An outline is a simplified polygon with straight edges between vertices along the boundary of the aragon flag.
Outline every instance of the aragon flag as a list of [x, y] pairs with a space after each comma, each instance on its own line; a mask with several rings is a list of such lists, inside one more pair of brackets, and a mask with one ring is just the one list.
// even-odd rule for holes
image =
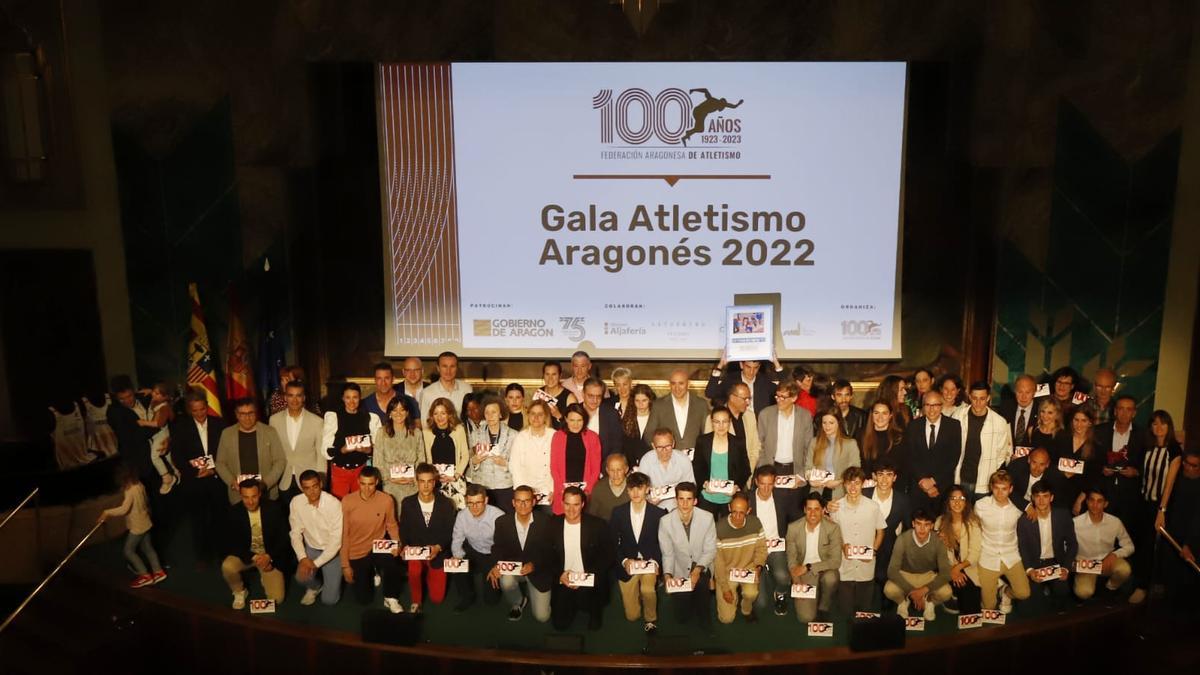
[[226, 400], [231, 401], [255, 396], [255, 382], [250, 356], [250, 349], [240, 316], [240, 310], [235, 291], [231, 288], [229, 294], [229, 314], [228, 337], [226, 352], [225, 386]]
[[190, 335], [188, 347], [188, 364], [187, 381], [190, 386], [204, 392], [207, 399], [209, 415], [221, 417], [221, 408], [217, 390], [217, 385], [211, 349], [198, 295], [196, 283], [189, 283], [188, 290], [192, 303], [192, 310], [190, 322]]

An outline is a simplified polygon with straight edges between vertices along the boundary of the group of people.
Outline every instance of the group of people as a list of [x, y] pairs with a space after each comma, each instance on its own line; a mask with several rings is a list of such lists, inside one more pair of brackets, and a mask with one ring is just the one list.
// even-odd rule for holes
[[[458, 358], [448, 351], [437, 358], [438, 379], [425, 385], [419, 359], [407, 359], [398, 384], [389, 362], [375, 366], [375, 391], [365, 398], [357, 384], [343, 385], [340, 403], [320, 416], [308, 409], [308, 385], [287, 370], [266, 424], [252, 399], [233, 402], [236, 424], [224, 428], [200, 392], [185, 397], [186, 416], [171, 422], [162, 459], [200, 560], [218, 560], [236, 610], [246, 606], [245, 573], [257, 569], [267, 597], [282, 602], [289, 576], [305, 588], [302, 605], [338, 603], [344, 587], [362, 604], [372, 603], [379, 586], [385, 607], [396, 614], [443, 602], [453, 579], [459, 611], [477, 602], [503, 604], [511, 621], [530, 614], [564, 629], [582, 612], [596, 629], [615, 586], [627, 620], [658, 630], [660, 589], [682, 623], [710, 624], [714, 600], [718, 622], [755, 621], [765, 610], [810, 622], [887, 611], [934, 620], [939, 605], [948, 613], [1009, 612], [1015, 601], [1063, 607], [1070, 599], [1129, 592], [1128, 602], [1142, 602], [1153, 582], [1174, 585], [1173, 598], [1195, 598], [1197, 580], [1186, 566], [1200, 540], [1200, 451], [1181, 452], [1169, 413], [1154, 411], [1148, 431], [1135, 425], [1136, 401], [1115, 393], [1115, 373], [1100, 371], [1091, 396], [1077, 396], [1075, 381], [1039, 396], [1032, 376], [1014, 382], [1015, 400], [991, 408], [991, 387], [981, 382], [966, 387], [954, 376], [915, 378], [922, 405], [910, 409], [907, 380], [885, 377], [866, 411], [855, 406], [851, 383], [839, 379], [822, 391], [811, 371], [786, 372], [778, 362], [717, 363], [702, 397], [690, 390], [689, 373], [675, 370], [661, 398], [623, 367], [612, 372], [612, 387], [594, 376], [587, 353], [574, 353], [566, 379], [557, 361], [543, 364], [543, 386], [529, 393], [520, 384], [478, 394], [458, 376]], [[146, 536], [146, 492], [133, 471], [124, 505], [105, 517], [129, 513], [131, 535], [125, 551], [142, 587], [166, 578]], [[1177, 536], [1182, 552], [1160, 544], [1156, 532], [1162, 525]], [[154, 463], [142, 476], [162, 475]]]

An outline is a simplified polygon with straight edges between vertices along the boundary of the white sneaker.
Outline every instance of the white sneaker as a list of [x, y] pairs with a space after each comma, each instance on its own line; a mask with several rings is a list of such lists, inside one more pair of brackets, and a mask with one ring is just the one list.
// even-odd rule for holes
[[936, 619], [935, 604], [930, 599], [926, 599], [923, 615], [924, 621], [931, 622]]
[[903, 617], [907, 618], [909, 615], [909, 609], [910, 603], [907, 598], [898, 604], [897, 610], [897, 614]]
[[1013, 601], [1011, 596], [1007, 593], [1002, 592], [999, 604], [999, 610], [1004, 614], [1011, 614], [1013, 607]]
[[404, 612], [404, 610], [398, 599], [392, 598], [384, 598], [384, 605], [392, 614], [399, 614]]
[[162, 474], [162, 483], [159, 490], [160, 494], [165, 495], [170, 493], [177, 481], [174, 475], [170, 473]]
[[240, 591], [233, 592], [233, 596], [232, 609], [236, 610], [240, 610], [245, 607], [248, 591], [244, 589]]
[[307, 589], [302, 598], [300, 604], [304, 606], [310, 606], [315, 603], [322, 589], [320, 587], [316, 589]]

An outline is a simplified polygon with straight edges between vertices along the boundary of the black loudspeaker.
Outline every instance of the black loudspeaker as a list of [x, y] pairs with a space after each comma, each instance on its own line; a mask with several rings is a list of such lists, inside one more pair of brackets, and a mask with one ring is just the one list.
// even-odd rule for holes
[[852, 651], [869, 651], [904, 648], [906, 635], [904, 620], [896, 614], [888, 614], [875, 618], [859, 618], [853, 619], [850, 628], [849, 646]]
[[422, 628], [422, 615], [406, 613], [402, 614], [393, 614], [389, 611], [381, 609], [371, 609], [363, 612], [361, 622], [362, 639], [366, 642], [380, 643], [403, 646], [411, 646], [420, 641]]

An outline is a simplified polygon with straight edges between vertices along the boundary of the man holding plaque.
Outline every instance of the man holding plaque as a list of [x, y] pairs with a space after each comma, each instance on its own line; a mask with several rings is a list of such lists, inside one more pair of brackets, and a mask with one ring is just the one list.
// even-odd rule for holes
[[[495, 588], [499, 588], [510, 606], [509, 621], [520, 621], [526, 606], [530, 604], [536, 622], [545, 623], [550, 619], [551, 589], [555, 581], [548, 559], [551, 517], [547, 514], [534, 513], [535, 495], [533, 488], [527, 485], [518, 485], [514, 490], [513, 505], [515, 513], [498, 516], [495, 525], [492, 553], [496, 562], [488, 574], [488, 582]], [[522, 593], [522, 585], [527, 593]]]
[[776, 489], [777, 474], [773, 465], [764, 465], [755, 470], [753, 480], [755, 487], [754, 496], [750, 503], [750, 513], [758, 518], [763, 527], [767, 546], [766, 571], [761, 575], [756, 609], [764, 610], [773, 599], [774, 613], [781, 616], [786, 614], [791, 581], [785, 548], [785, 537], [790, 523], [800, 517], [794, 499], [781, 498], [781, 493], [794, 492], [799, 489], [795, 475], [786, 477], [791, 480], [790, 487]]
[[[208, 415], [208, 405], [205, 393], [192, 389], [184, 398], [188, 417], [178, 418], [172, 423], [170, 450], [174, 464], [180, 471], [182, 480], [178, 489], [181, 496], [180, 512], [190, 522], [197, 567], [204, 567], [216, 559], [220, 543], [214, 535], [228, 507], [226, 497], [227, 489], [215, 469], [215, 459], [224, 425], [220, 417]], [[110, 410], [125, 406], [110, 404]]]
[[762, 573], [767, 556], [765, 535], [762, 524], [756, 516], [749, 515], [749, 501], [743, 492], [734, 495], [729, 504], [729, 514], [718, 521], [716, 525], [717, 548], [713, 568], [714, 581], [716, 588], [718, 620], [722, 623], [732, 623], [739, 610], [750, 624], [757, 621], [754, 603], [758, 595], [758, 578]]
[[[824, 503], [820, 493], [812, 492], [807, 495], [803, 503], [804, 519], [789, 524], [786, 539], [787, 555], [790, 574], [794, 585], [802, 585], [808, 592], [795, 600], [797, 619], [802, 623], [827, 620], [836, 595], [840, 578], [839, 571], [844, 553], [840, 525], [824, 516]], [[806, 597], [812, 590], [816, 590], [812, 597]]]
[[[487, 503], [487, 490], [483, 485], [469, 484], [466, 491], [466, 507], [457, 513], [452, 533], [451, 550], [456, 561], [465, 561], [469, 568], [464, 572], [456, 573], [459, 601], [455, 608], [456, 612], [466, 611], [476, 600], [475, 576], [486, 574], [494, 565], [493, 547], [496, 520], [504, 513], [501, 509]], [[500, 595], [497, 588], [485, 584], [483, 589], [485, 603], [490, 606], [498, 602]]]
[[1105, 512], [1109, 504], [1105, 490], [1099, 486], [1088, 490], [1086, 497], [1087, 512], [1073, 518], [1078, 546], [1075, 578], [1073, 588], [1075, 595], [1081, 600], [1086, 600], [1094, 596], [1098, 578], [1108, 578], [1105, 589], [1111, 595], [1131, 576], [1132, 570], [1128, 561], [1135, 548], [1132, 540], [1118, 516]]
[[1048, 594], [1057, 609], [1065, 609], [1070, 593], [1068, 581], [1078, 549], [1073, 520], [1068, 510], [1061, 508], [1052, 508], [1054, 494], [1051, 486], [1046, 482], [1040, 482], [1034, 485], [1032, 492], [1035, 519], [1021, 518], [1016, 525], [1020, 554], [1028, 575], [1034, 584], [1032, 597], [1039, 602]]
[[657, 581], [662, 563], [662, 555], [658, 537], [660, 521], [667, 512], [645, 501], [650, 482], [645, 474], [635, 472], [626, 479], [629, 502], [618, 506], [614, 509], [609, 523], [616, 549], [616, 575], [626, 619], [631, 622], [644, 619], [644, 631], [650, 635], [657, 630]]
[[353, 590], [356, 601], [362, 605], [370, 604], [374, 595], [374, 576], [381, 576], [384, 606], [393, 613], [403, 612], [399, 599], [401, 589], [400, 570], [396, 561], [400, 551], [400, 535], [395, 515], [396, 507], [391, 496], [378, 489], [383, 477], [376, 467], [364, 467], [358, 478], [358, 489], [342, 499], [342, 538], [340, 557], [343, 578]]
[[715, 401], [729, 398], [733, 393], [733, 387], [741, 383], [747, 387], [746, 401], [757, 415], [764, 408], [774, 403], [774, 394], [784, 370], [776, 356], [770, 363], [771, 369], [763, 368], [764, 362], [756, 360], [742, 360], [734, 367], [726, 369], [727, 353], [723, 352], [721, 360], [712, 371], [705, 389], [705, 397]]
[[839, 526], [843, 541], [843, 556], [839, 572], [838, 598], [840, 610], [846, 615], [851, 615], [856, 611], [876, 611], [875, 573], [878, 552], [881, 548], [887, 523], [877, 503], [863, 496], [862, 491], [865, 475], [860, 467], [850, 466], [841, 474], [846, 494], [836, 502], [837, 509], [831, 508], [829, 518]]
[[586, 495], [577, 485], [564, 488], [562, 497], [563, 515], [554, 518], [551, 524], [549, 557], [551, 568], [557, 575], [551, 598], [551, 617], [554, 628], [561, 631], [569, 628], [577, 612], [581, 610], [588, 614], [588, 629], [597, 630], [602, 626], [603, 596], [606, 572], [613, 564], [613, 545], [608, 526], [602, 519], [584, 513]]
[[258, 421], [257, 404], [253, 399], [243, 398], [233, 403], [237, 424], [222, 431], [217, 452], [216, 470], [222, 481], [230, 487], [227, 493], [230, 504], [239, 502], [239, 484], [246, 479], [255, 479], [264, 484], [271, 500], [278, 499], [278, 486], [287, 465], [286, 454], [281, 440], [275, 429]]
[[290, 568], [287, 521], [282, 508], [268, 500], [262, 500], [261, 482], [247, 478], [238, 487], [239, 502], [230, 508], [226, 533], [225, 557], [221, 566], [222, 575], [233, 596], [232, 609], [239, 610], [244, 607], [248, 593], [242, 578], [242, 572], [257, 568], [266, 596], [277, 603], [282, 602], [285, 596], [285, 569]]
[[399, 528], [401, 540], [405, 545], [401, 555], [407, 562], [409, 586], [411, 598], [410, 612], [420, 613], [423, 594], [423, 580], [427, 578], [430, 599], [438, 605], [444, 600], [447, 580], [443, 567], [445, 558], [449, 557], [456, 516], [455, 504], [437, 489], [438, 481], [438, 471], [432, 464], [422, 463], [415, 468], [418, 493], [405, 498], [401, 504]]
[[678, 483], [695, 481], [693, 464], [683, 452], [676, 450], [673, 433], [665, 427], [654, 430], [651, 440], [651, 452], [647, 452], [640, 461], [638, 470], [648, 477], [651, 487], [649, 501], [666, 511], [670, 511], [675, 508], [675, 498], [666, 494], [661, 488], [678, 485]]
[[716, 552], [715, 522], [711, 514], [696, 507], [698, 499], [698, 487], [692, 482], [686, 481], [675, 485], [676, 507], [660, 521], [659, 542], [662, 553], [664, 585], [669, 596], [672, 597], [677, 621], [686, 625], [694, 616], [706, 633], [711, 624], [710, 594], [708, 588]]

